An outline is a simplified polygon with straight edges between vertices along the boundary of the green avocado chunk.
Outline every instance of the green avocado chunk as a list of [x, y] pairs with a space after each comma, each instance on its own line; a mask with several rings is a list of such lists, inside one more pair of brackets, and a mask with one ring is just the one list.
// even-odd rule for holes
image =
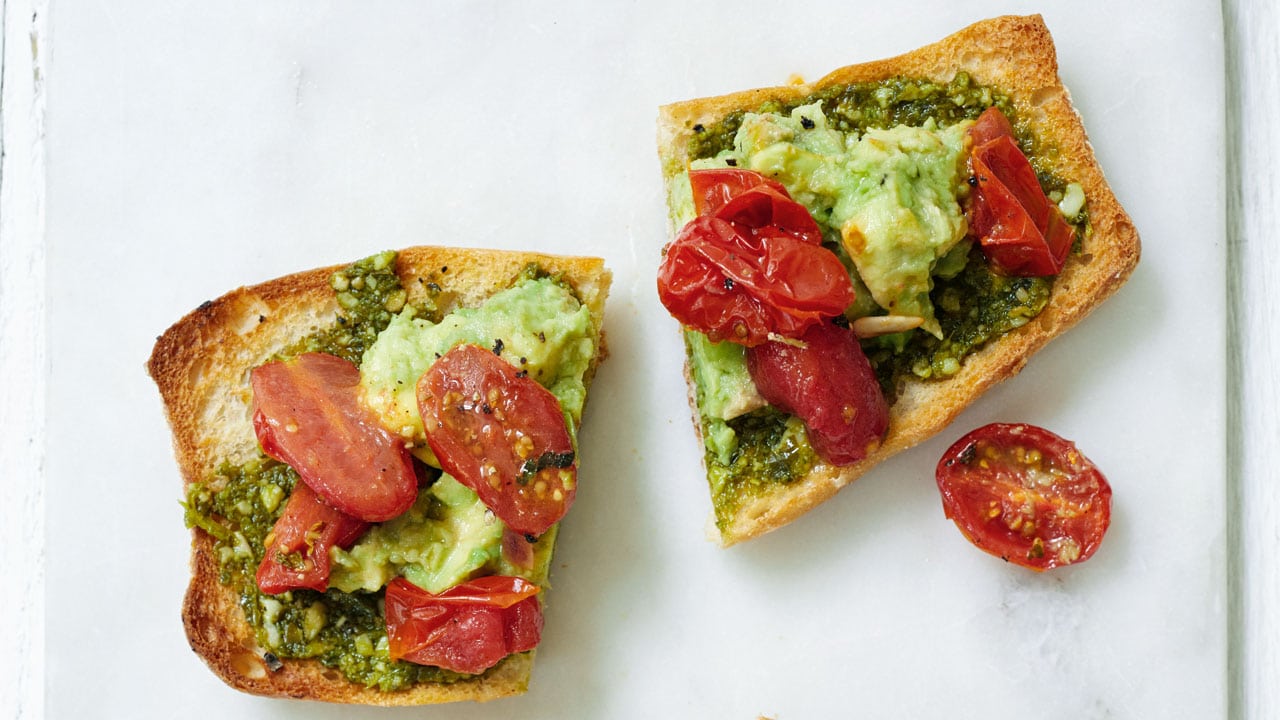
[[[503, 523], [487, 510], [476, 494], [446, 473], [429, 487], [420, 491], [418, 499], [410, 510], [393, 520], [374, 526], [348, 550], [332, 548], [330, 586], [346, 592], [376, 591], [398, 576], [403, 576], [414, 584], [432, 593], [439, 593], [476, 575], [481, 569], [488, 568], [499, 574], [529, 576], [528, 572], [507, 566], [502, 554]], [[541, 542], [537, 545], [544, 553], [549, 551], [550, 543]], [[545, 576], [545, 568], [535, 561], [534, 567]], [[529, 577], [536, 584], [542, 579]]]
[[695, 331], [686, 331], [686, 342], [693, 359], [693, 370], [697, 374], [695, 380], [704, 397], [700, 399], [700, 408], [704, 415], [721, 420], [729, 420], [765, 405], [765, 400], [758, 392], [747, 368], [744, 346], [733, 342], [712, 342], [706, 335]]

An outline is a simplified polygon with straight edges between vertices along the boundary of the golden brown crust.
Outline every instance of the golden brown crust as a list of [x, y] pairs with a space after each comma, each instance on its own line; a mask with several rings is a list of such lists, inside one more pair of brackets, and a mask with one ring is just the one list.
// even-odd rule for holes
[[[296, 340], [334, 324], [338, 307], [328, 281], [337, 266], [304, 272], [233, 291], [192, 311], [157, 339], [147, 369], [159, 388], [173, 435], [175, 452], [184, 486], [209, 478], [224, 461], [240, 464], [259, 455], [250, 420], [248, 372]], [[183, 605], [183, 620], [191, 647], [228, 685], [253, 694], [372, 705], [414, 705], [465, 700], [487, 700], [523, 692], [527, 688], [533, 660], [533, 652], [514, 655], [481, 677], [450, 684], [423, 683], [402, 691], [386, 692], [350, 682], [343, 675], [312, 660], [284, 660], [281, 669], [270, 671], [239, 606], [239, 593], [219, 582], [219, 566], [212, 536], [193, 528], [192, 577]], [[397, 270], [412, 302], [426, 292], [425, 283], [436, 282], [446, 291], [436, 299], [446, 306], [472, 306], [511, 283], [529, 263], [536, 263], [551, 273], [561, 273], [589, 308], [599, 351], [587, 376], [605, 356], [601, 323], [611, 276], [600, 259], [502, 251], [417, 247], [398, 252]]]
[[1076, 323], [1123, 284], [1139, 260], [1140, 244], [1136, 230], [1104, 179], [1083, 126], [1058, 75], [1056, 53], [1049, 31], [1039, 16], [1004, 16], [976, 23], [936, 43], [893, 58], [841, 68], [812, 84], [758, 89], [664, 106], [659, 113], [659, 153], [667, 187], [687, 165], [686, 147], [695, 123], [711, 124], [733, 110], [757, 108], [763, 101], [801, 98], [827, 86], [902, 76], [949, 82], [959, 70], [966, 72], [978, 83], [999, 88], [1010, 96], [1021, 121], [1026, 122], [1041, 141], [1057, 148], [1052, 161], [1055, 172], [1080, 184], [1086, 195], [1092, 231], [1055, 281], [1048, 305], [1037, 318], [969, 356], [956, 376], [940, 381], [909, 380], [891, 408], [890, 431], [880, 448], [860, 463], [840, 468], [820, 464], [806, 477], [743, 505], [719, 539], [725, 546], [755, 537], [794, 520], [891, 455], [920, 443], [943, 429], [958, 413], [995, 384], [1018, 373], [1035, 351]]

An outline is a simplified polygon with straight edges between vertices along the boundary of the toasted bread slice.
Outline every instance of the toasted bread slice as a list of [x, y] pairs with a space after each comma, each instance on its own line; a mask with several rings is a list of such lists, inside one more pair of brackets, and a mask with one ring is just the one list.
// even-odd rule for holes
[[[239, 465], [257, 458], [260, 452], [251, 423], [249, 372], [301, 338], [333, 326], [340, 310], [329, 281], [337, 266], [309, 271], [235, 290], [192, 311], [158, 338], [147, 367], [163, 398], [184, 487], [211, 478], [223, 463]], [[533, 652], [512, 655], [483, 675], [448, 683], [420, 683], [393, 693], [349, 681], [343, 674], [316, 661], [267, 657], [240, 608], [238, 590], [219, 581], [220, 566], [213, 536], [193, 527], [192, 574], [182, 611], [190, 646], [228, 685], [254, 694], [373, 705], [412, 705], [465, 700], [488, 700], [525, 691], [533, 663]], [[444, 310], [475, 305], [510, 285], [530, 263], [567, 281], [591, 314], [589, 331], [598, 351], [585, 377], [587, 384], [605, 353], [601, 323], [611, 276], [600, 259], [501, 251], [416, 247], [398, 252], [396, 269], [412, 305], [424, 299], [429, 282], [444, 288], [434, 299]]]
[[[1009, 97], [1018, 117], [1040, 142], [1055, 149], [1048, 161], [1053, 173], [1083, 187], [1091, 229], [1054, 282], [1047, 306], [1033, 321], [992, 340], [965, 358], [958, 373], [943, 380], [909, 379], [901, 384], [891, 406], [890, 431], [878, 449], [854, 465], [838, 467], [819, 462], [808, 474], [741, 503], [732, 519], [721, 521], [717, 538], [724, 546], [755, 537], [789, 523], [889, 457], [934, 435], [991, 386], [1018, 373], [1034, 352], [1075, 324], [1123, 284], [1139, 260], [1140, 244], [1136, 230], [1105, 181], [1081, 121], [1058, 75], [1056, 53], [1050, 33], [1039, 16], [1006, 16], [979, 22], [937, 42], [897, 57], [840, 68], [814, 83], [758, 89], [672, 104], [660, 108], [658, 138], [659, 154], [673, 220], [677, 217], [677, 180], [687, 171], [689, 142], [695, 133], [736, 111], [754, 111], [769, 101], [792, 102], [830, 87], [902, 77], [949, 83], [960, 71], [968, 74], [975, 83], [995, 88]], [[694, 426], [701, 425], [694, 405]], [[695, 393], [688, 372], [691, 401]]]

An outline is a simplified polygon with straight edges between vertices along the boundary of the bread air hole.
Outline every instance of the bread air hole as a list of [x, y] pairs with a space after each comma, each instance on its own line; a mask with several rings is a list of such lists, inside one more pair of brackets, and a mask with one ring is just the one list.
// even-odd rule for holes
[[1036, 106], [1043, 106], [1058, 99], [1061, 95], [1061, 89], [1054, 87], [1046, 87], [1036, 90], [1032, 95], [1032, 104]]
[[757, 500], [746, 507], [742, 513], [748, 521], [758, 521], [768, 513], [772, 508], [771, 504], [767, 501]]
[[239, 652], [232, 656], [231, 661], [231, 667], [237, 673], [247, 678], [256, 680], [267, 677], [267, 670], [256, 653], [249, 651]]
[[272, 311], [260, 298], [243, 296], [237, 299], [234, 310], [236, 319], [233, 326], [233, 331], [242, 336], [251, 332], [261, 324]]
[[192, 364], [188, 374], [188, 384], [193, 387], [199, 387], [205, 376], [209, 366], [209, 359], [202, 359]]

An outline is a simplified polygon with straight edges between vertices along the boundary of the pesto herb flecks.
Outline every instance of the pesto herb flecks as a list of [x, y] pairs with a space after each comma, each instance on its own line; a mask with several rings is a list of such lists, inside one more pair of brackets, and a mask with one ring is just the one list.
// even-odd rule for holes
[[537, 457], [526, 460], [520, 467], [520, 474], [516, 480], [519, 485], [526, 485], [536, 477], [538, 473], [545, 469], [552, 468], [566, 468], [573, 465], [575, 456], [574, 452], [557, 453], [549, 451], [543, 453]]

